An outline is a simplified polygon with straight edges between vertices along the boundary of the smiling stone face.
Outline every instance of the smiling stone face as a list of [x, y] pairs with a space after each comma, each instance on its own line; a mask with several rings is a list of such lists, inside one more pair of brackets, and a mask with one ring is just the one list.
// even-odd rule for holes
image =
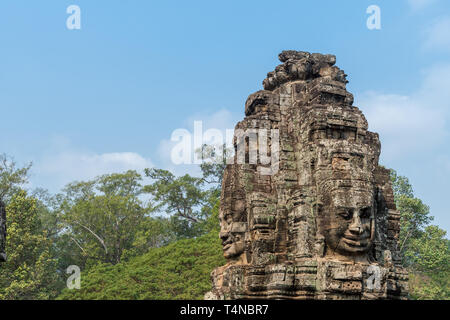
[[245, 245], [245, 235], [247, 231], [247, 225], [246, 204], [244, 195], [240, 186], [240, 180], [236, 173], [236, 165], [231, 165], [229, 169], [225, 172], [223, 180], [222, 197], [219, 213], [220, 231], [219, 236], [222, 242], [224, 257], [230, 260], [236, 260], [244, 253]]
[[312, 184], [316, 186], [317, 206], [317, 225], [319, 233], [325, 239], [326, 249], [326, 254], [338, 253], [344, 256], [364, 255], [368, 253], [374, 241], [376, 202], [376, 191], [374, 174], [377, 164], [380, 150], [379, 145], [378, 135], [367, 131], [367, 121], [361, 112], [350, 112], [343, 106], [335, 106], [333, 110], [317, 108], [309, 114], [309, 141], [303, 140], [303, 144], [309, 147], [309, 157], [305, 158], [307, 162], [312, 164]]
[[241, 222], [237, 222], [227, 221], [228, 217], [223, 217], [225, 218], [220, 219], [221, 227], [220, 237], [222, 241], [223, 251], [225, 259], [229, 259], [240, 256], [244, 252], [245, 244], [244, 238], [245, 240], [246, 223]]
[[238, 256], [243, 253], [245, 245], [244, 239], [246, 230], [246, 223], [241, 221], [243, 217], [242, 216], [245, 210], [243, 200], [236, 200], [232, 199], [232, 204], [230, 209], [220, 210], [219, 215], [219, 220], [221, 229], [219, 236], [222, 241], [224, 256], [227, 259], [233, 258]]
[[336, 252], [345, 255], [359, 255], [367, 253], [371, 246], [373, 241], [374, 221], [374, 195], [368, 186], [368, 190], [337, 189], [331, 192], [330, 195], [323, 199], [326, 201], [320, 206], [318, 215], [319, 229], [324, 236], [327, 247], [331, 252]]

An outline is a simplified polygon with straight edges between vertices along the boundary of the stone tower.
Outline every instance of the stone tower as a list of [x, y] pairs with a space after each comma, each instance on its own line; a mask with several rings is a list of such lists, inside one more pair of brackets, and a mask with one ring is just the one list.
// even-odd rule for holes
[[[336, 56], [294, 51], [283, 51], [279, 56], [281, 63], [263, 82], [264, 89], [250, 95], [245, 105], [245, 119], [236, 125], [234, 142], [235, 154], [233, 163], [228, 164], [224, 172], [219, 216], [221, 227], [220, 235], [227, 264], [214, 270], [212, 275], [213, 289], [205, 295], [205, 299], [407, 299], [407, 271], [401, 267], [397, 246], [399, 231], [399, 214], [396, 210], [388, 170], [378, 165], [380, 146], [378, 134], [368, 131], [368, 124], [362, 112], [353, 105], [353, 95], [346, 90], [346, 73], [335, 66]], [[277, 144], [276, 155], [269, 166], [278, 168], [267, 173], [267, 162], [242, 163], [238, 161], [240, 150], [245, 150], [245, 160], [249, 159], [252, 148], [249, 138], [240, 139], [236, 132], [257, 132], [262, 129], [278, 132], [268, 139], [266, 150]], [[258, 143], [256, 148], [262, 148], [264, 144]]]

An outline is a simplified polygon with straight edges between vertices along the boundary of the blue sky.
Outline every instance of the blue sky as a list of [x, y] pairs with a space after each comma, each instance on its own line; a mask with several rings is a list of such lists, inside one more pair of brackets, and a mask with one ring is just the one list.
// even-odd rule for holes
[[[264, 1], [89, 1], [85, 0], [53, 1], [3, 0], [0, 4], [0, 108], [1, 112], [0, 151], [12, 156], [21, 164], [33, 161], [31, 187], [41, 186], [55, 192], [73, 179], [88, 179], [103, 173], [156, 166], [183, 172], [195, 172], [195, 168], [187, 166], [175, 168], [170, 161], [170, 135], [177, 127], [192, 130], [194, 120], [204, 120], [204, 127], [231, 128], [243, 117], [245, 99], [250, 93], [262, 89], [261, 81], [278, 63], [277, 55], [281, 50], [290, 49], [336, 54], [338, 66], [349, 75], [348, 90], [355, 95], [355, 104], [365, 112], [371, 130], [379, 133], [382, 144], [382, 164], [410, 178], [417, 196], [430, 205], [436, 224], [450, 231], [450, 214], [447, 203], [450, 187], [450, 150], [448, 141], [450, 128], [450, 3], [444, 0]], [[68, 30], [66, 8], [73, 3], [81, 8], [81, 30]], [[381, 30], [368, 30], [366, 8], [374, 4], [381, 8]]]

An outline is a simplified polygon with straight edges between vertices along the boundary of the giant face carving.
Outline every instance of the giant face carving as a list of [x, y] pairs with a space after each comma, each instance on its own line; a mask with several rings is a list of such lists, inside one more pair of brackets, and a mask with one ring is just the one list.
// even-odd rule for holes
[[370, 188], [366, 190], [342, 187], [331, 191], [329, 195], [324, 198], [324, 202], [319, 209], [319, 227], [325, 239], [328, 249], [343, 255], [358, 255], [367, 253], [371, 246], [373, 241], [374, 231], [374, 195]]
[[230, 209], [221, 209], [219, 213], [219, 218], [221, 230], [219, 235], [222, 241], [224, 256], [227, 259], [237, 258], [244, 252], [245, 244], [245, 234], [247, 227], [247, 223], [242, 221], [246, 218], [242, 215], [245, 213], [245, 204], [243, 200], [234, 200]]
[[[339, 127], [328, 127], [325, 134], [316, 139], [316, 159], [315, 177], [318, 194], [318, 212], [317, 219], [319, 231], [325, 239], [327, 252], [334, 252], [346, 256], [365, 255], [370, 249], [373, 242], [375, 227], [375, 191], [373, 174], [378, 158], [379, 150], [370, 147], [365, 139], [379, 139], [376, 135], [369, 133], [358, 134], [359, 128]], [[342, 122], [348, 120], [343, 117]]]

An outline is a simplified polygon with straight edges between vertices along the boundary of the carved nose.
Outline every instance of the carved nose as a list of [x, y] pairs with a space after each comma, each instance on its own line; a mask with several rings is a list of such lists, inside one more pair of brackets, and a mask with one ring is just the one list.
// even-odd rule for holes
[[354, 233], [361, 234], [363, 233], [363, 230], [358, 210], [355, 210], [353, 216], [352, 222], [349, 227], [349, 230]]
[[223, 241], [227, 239], [229, 234], [230, 233], [221, 231], [219, 234], [219, 238]]

